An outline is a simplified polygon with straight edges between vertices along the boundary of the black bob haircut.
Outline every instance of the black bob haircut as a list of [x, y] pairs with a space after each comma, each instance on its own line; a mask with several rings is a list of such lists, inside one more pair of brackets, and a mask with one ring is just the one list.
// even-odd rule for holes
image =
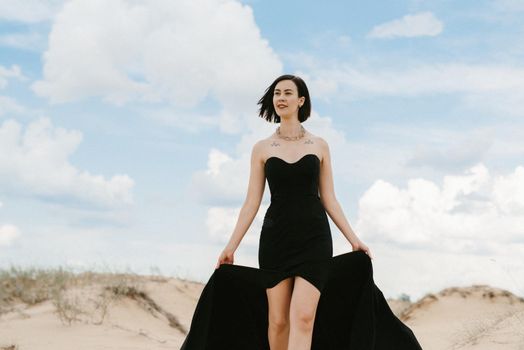
[[297, 87], [298, 97], [306, 97], [303, 105], [299, 108], [298, 115], [299, 122], [303, 122], [309, 118], [311, 111], [311, 103], [308, 89], [304, 81], [300, 77], [295, 75], [286, 74], [278, 77], [266, 90], [264, 94], [256, 104], [261, 105], [259, 111], [259, 116], [270, 122], [276, 123], [280, 123], [280, 116], [277, 115], [273, 105], [273, 98], [274, 90], [278, 82], [285, 80], [290, 80], [294, 82]]

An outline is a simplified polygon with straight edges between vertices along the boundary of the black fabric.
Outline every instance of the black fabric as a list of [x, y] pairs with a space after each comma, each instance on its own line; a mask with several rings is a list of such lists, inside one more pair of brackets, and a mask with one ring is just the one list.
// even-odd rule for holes
[[[318, 305], [315, 318], [312, 341], [312, 350], [415, 350], [422, 349], [411, 329], [398, 319], [390, 309], [383, 294], [374, 282], [371, 260], [363, 251], [355, 251], [332, 257], [328, 265], [328, 274]], [[268, 322], [268, 306], [265, 288], [286, 277], [289, 273], [260, 269], [241, 265], [223, 264], [215, 270], [206, 284], [198, 301], [192, 320], [190, 329], [180, 350], [217, 350], [221, 349], [240, 350], [270, 350], [267, 336]]]
[[318, 195], [320, 160], [316, 154], [309, 153], [291, 164], [275, 156], [268, 158], [264, 168], [271, 193], [271, 203], [265, 214], [259, 242], [259, 269], [240, 265], [223, 264], [213, 273], [202, 292], [193, 317], [190, 329], [181, 350], [212, 350], [216, 349], [269, 350], [268, 337], [268, 306], [266, 288], [271, 288], [287, 277], [302, 276], [321, 292], [315, 318], [312, 341], [312, 349], [325, 350], [377, 350], [394, 349], [404, 350], [421, 349], [412, 331], [394, 316], [380, 291], [373, 282], [371, 259], [362, 251], [348, 253], [333, 257], [332, 239], [327, 215]]
[[320, 164], [320, 159], [313, 153], [305, 155], [294, 163], [289, 163], [277, 157], [271, 157], [267, 159], [264, 169], [271, 193], [271, 202], [265, 214], [260, 236], [258, 258], [260, 268], [265, 269], [286, 272], [291, 276], [300, 276], [306, 279], [322, 292], [326, 278], [326, 269], [325, 265], [333, 255], [332, 239], [327, 215], [318, 195]]

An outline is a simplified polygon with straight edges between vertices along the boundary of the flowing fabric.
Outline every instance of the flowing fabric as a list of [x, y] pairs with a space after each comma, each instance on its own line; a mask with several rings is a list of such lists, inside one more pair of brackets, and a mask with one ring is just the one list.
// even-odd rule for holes
[[[312, 338], [312, 350], [413, 350], [422, 349], [411, 329], [396, 317], [390, 308], [383, 294], [374, 282], [371, 259], [363, 251], [355, 251], [332, 257], [328, 265], [328, 275], [317, 306]], [[289, 276], [289, 273], [260, 269], [241, 265], [223, 264], [214, 271], [202, 292], [193, 316], [190, 329], [180, 350], [216, 350], [220, 349], [241, 350], [269, 350], [268, 335], [268, 308], [266, 288]]]

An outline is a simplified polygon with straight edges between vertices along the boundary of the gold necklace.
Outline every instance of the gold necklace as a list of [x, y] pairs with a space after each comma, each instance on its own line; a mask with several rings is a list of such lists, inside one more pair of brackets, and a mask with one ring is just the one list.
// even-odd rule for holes
[[301, 123], [300, 128], [300, 134], [297, 136], [292, 137], [281, 135], [280, 129], [280, 125], [277, 129], [276, 132], [277, 136], [288, 141], [293, 141], [301, 139], [305, 134], [305, 130]]

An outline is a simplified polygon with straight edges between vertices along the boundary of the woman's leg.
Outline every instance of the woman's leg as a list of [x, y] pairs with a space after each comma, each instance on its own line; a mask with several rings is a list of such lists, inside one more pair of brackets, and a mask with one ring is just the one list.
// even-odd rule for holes
[[312, 335], [316, 311], [321, 292], [307, 280], [299, 276], [296, 275], [290, 305], [290, 328], [288, 349], [299, 350], [311, 350]]
[[275, 286], [266, 290], [268, 298], [268, 321], [269, 325], [268, 330], [268, 337], [270, 346], [270, 350], [287, 350], [289, 331], [289, 311], [291, 296], [293, 289], [293, 277], [291, 277], [281, 281]]

